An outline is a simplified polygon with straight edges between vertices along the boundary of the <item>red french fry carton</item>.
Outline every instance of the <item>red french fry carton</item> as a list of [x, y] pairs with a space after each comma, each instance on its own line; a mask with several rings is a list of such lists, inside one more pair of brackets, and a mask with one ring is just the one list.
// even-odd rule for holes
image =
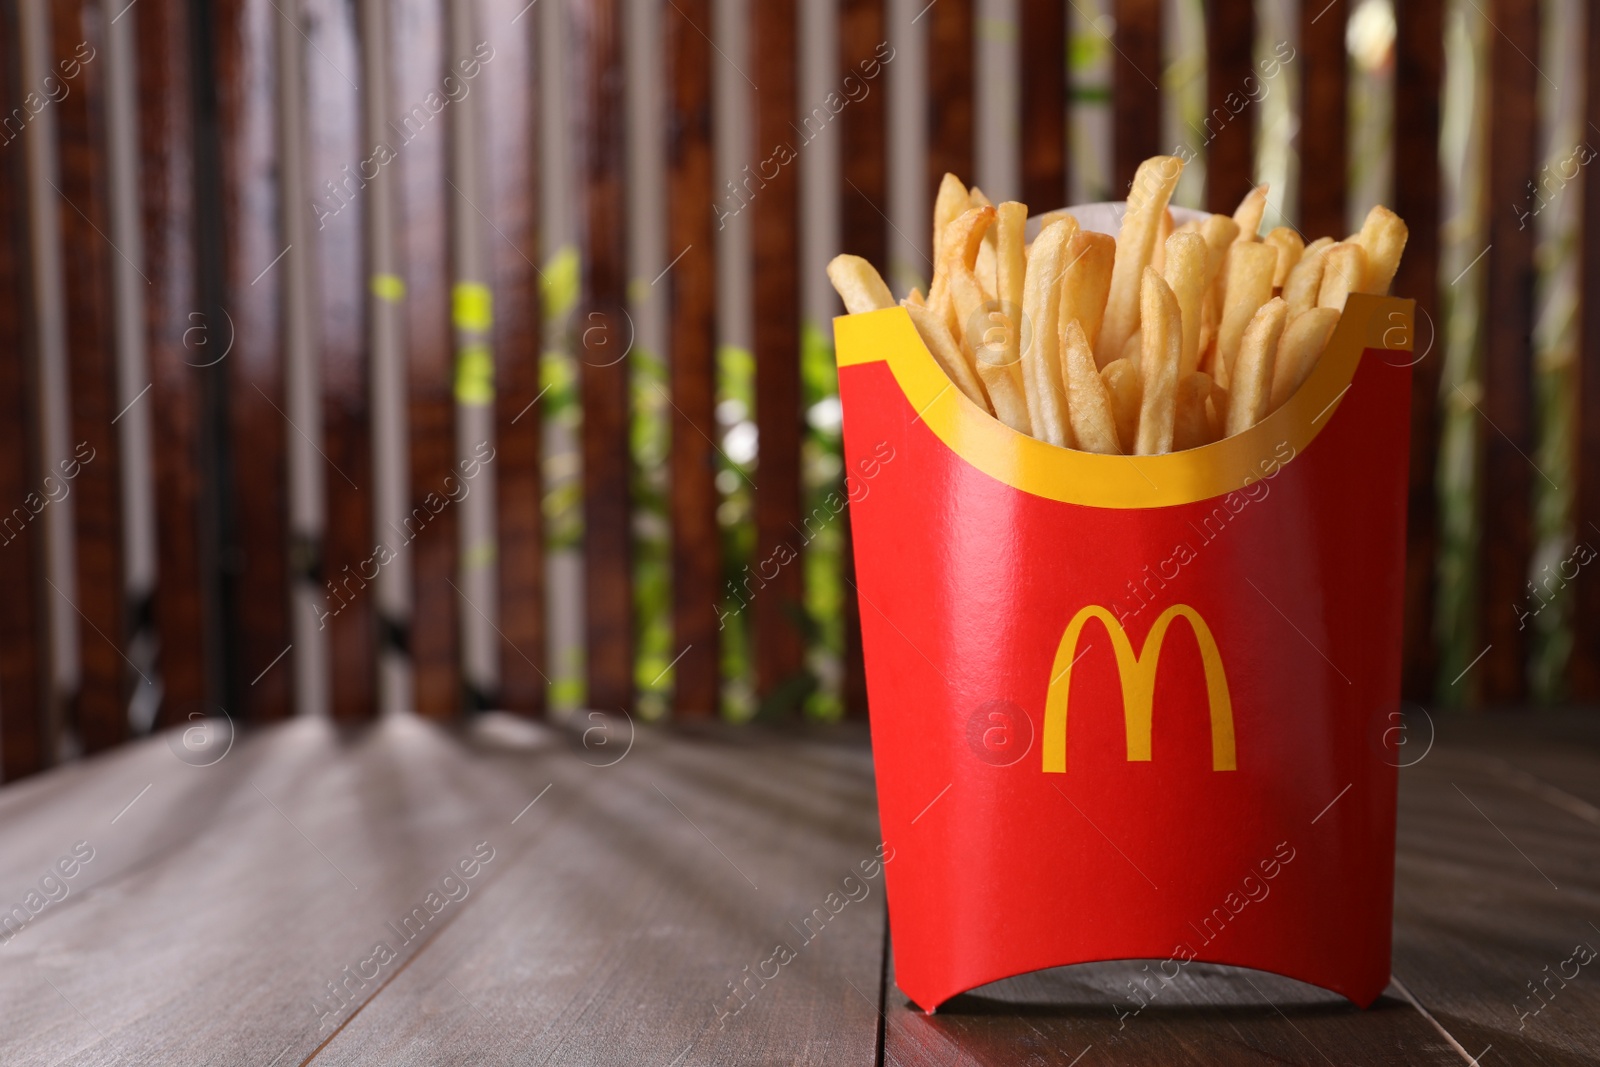
[[952, 387], [900, 307], [835, 320], [846, 459], [852, 482], [852, 526], [882, 832], [896, 981], [926, 1011], [958, 993], [1017, 973], [1094, 960], [1149, 959], [1143, 997], [1152, 995], [1193, 959], [1296, 977], [1369, 1006], [1389, 982], [1413, 302], [1353, 294], [1325, 353], [1299, 392], [1254, 429], [1198, 449], [1151, 457], [1099, 456], [1055, 447], [1006, 428]]

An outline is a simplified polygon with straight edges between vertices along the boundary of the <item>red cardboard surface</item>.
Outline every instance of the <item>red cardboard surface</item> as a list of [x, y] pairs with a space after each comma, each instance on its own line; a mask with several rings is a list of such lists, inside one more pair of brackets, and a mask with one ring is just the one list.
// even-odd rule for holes
[[[908, 384], [932, 365], [902, 309], [837, 320], [847, 472], [861, 484], [851, 508], [881, 823], [892, 857], [885, 870], [898, 985], [925, 1010], [975, 986], [1034, 969], [1114, 958], [1153, 958], [1170, 979], [1191, 959], [1269, 970], [1324, 987], [1368, 1006], [1389, 982], [1397, 762], [1391, 729], [1398, 709], [1411, 359], [1409, 349], [1410, 301], [1354, 296], [1314, 383], [1333, 398], [1320, 412], [1287, 408], [1245, 435], [1161, 466], [1125, 457], [1072, 455], [1009, 432], [957, 394], [913, 407]], [[1197, 497], [1222, 469], [1231, 490]]]

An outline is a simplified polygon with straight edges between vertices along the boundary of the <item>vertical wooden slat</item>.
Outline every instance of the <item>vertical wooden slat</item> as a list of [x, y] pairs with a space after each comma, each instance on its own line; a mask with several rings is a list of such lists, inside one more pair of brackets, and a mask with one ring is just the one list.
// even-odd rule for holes
[[[888, 251], [887, 212], [887, 75], [882, 71], [880, 47], [887, 39], [885, 0], [843, 0], [839, 8], [840, 65], [845, 74], [861, 77], [871, 69], [879, 70], [869, 94], [839, 114], [841, 143], [841, 251], [861, 256], [881, 269], [887, 270]], [[849, 509], [848, 503], [841, 517], [844, 627], [842, 699], [846, 716], [859, 717], [867, 713], [867, 701]]]
[[663, 12], [670, 84], [668, 120], [668, 253], [681, 256], [667, 274], [672, 411], [671, 502], [674, 651], [685, 649], [675, 668], [673, 709], [679, 716], [713, 716], [719, 710], [721, 653], [718, 606], [721, 602], [721, 534], [717, 520], [715, 399], [716, 297], [714, 204], [717, 199], [713, 170], [712, 86], [713, 52], [701, 28], [713, 24], [710, 0], [677, 0]]
[[[1600, 552], [1600, 167], [1589, 165], [1583, 172], [1580, 241], [1580, 324], [1579, 409], [1576, 511], [1576, 541]], [[1590, 703], [1600, 700], [1600, 567], [1582, 567], [1575, 581], [1574, 641], [1569, 673], [1570, 695], [1575, 701]], [[1591, 9], [1585, 20], [1585, 116], [1588, 130], [1600, 125], [1600, 15]]]
[[[974, 0], [937, 0], [916, 16], [927, 26], [928, 192], [930, 205], [943, 173], [952, 172], [969, 185], [975, 180], [973, 87], [975, 56]], [[795, 32], [790, 28], [782, 39], [786, 49], [792, 50]], [[758, 68], [768, 60], [769, 56], [758, 51], [752, 58]], [[785, 124], [792, 118], [793, 107], [782, 117]], [[765, 4], [760, 4], [761, 13], [754, 17], [766, 19]], [[785, 61], [792, 67], [792, 57]]]
[[1486, 361], [1480, 406], [1485, 422], [1479, 429], [1484, 443], [1483, 476], [1478, 495], [1482, 540], [1482, 576], [1479, 599], [1483, 639], [1489, 649], [1477, 671], [1482, 699], [1501, 703], [1521, 700], [1526, 693], [1527, 631], [1521, 627], [1516, 610], [1526, 597], [1532, 537], [1530, 497], [1533, 473], [1532, 350], [1535, 228], [1526, 225], [1516, 205], [1525, 204], [1539, 165], [1538, 118], [1539, 72], [1530, 57], [1539, 57], [1539, 5], [1500, 0], [1487, 13], [1498, 31], [1490, 34], [1490, 100], [1487, 281], [1486, 296]]
[[[28, 399], [36, 394], [29, 353], [32, 349], [26, 311], [31, 306], [21, 126], [11, 122], [0, 127], [0, 294], [0, 359], [0, 601], [6, 608], [0, 611], [0, 780], [9, 781], [44, 767], [42, 689], [48, 674], [44, 660], [44, 612], [42, 608], [43, 528], [33, 510], [43, 506], [36, 478], [38, 453], [34, 413]], [[0, 0], [0, 92], [5, 100], [21, 100], [18, 0]]]
[[1059, 0], [1021, 0], [1020, 15], [1022, 198], [1035, 214], [1066, 204], [1067, 191], [1067, 5]]
[[189, 13], [187, 0], [145, 0], [123, 17], [136, 19], [138, 48], [137, 63], [140, 103], [140, 156], [144, 251], [141, 269], [148, 282], [145, 296], [147, 347], [152, 387], [140, 402], [152, 405], [159, 576], [154, 598], [163, 698], [158, 724], [170, 726], [201, 707], [208, 697], [220, 695], [219, 679], [208, 677], [207, 662], [221, 633], [218, 627], [208, 626], [200, 522], [202, 503], [202, 384], [189, 346], [195, 313], [203, 316], [196, 284], [195, 177]]
[[[1347, 58], [1345, 38], [1348, 11], [1347, 0], [1302, 0], [1299, 60], [1302, 83], [1302, 118], [1299, 129], [1301, 229], [1310, 239], [1326, 235], [1341, 237], [1346, 234], [1347, 132]], [[1428, 27], [1429, 13], [1404, 3], [1395, 18], [1413, 37], [1397, 41], [1398, 64], [1411, 64], [1413, 69], [1399, 71], [1396, 78], [1427, 76], [1415, 67], [1428, 59], [1422, 50], [1442, 48], [1437, 3], [1425, 0], [1419, 8], [1433, 8], [1431, 46], [1419, 37]], [[1433, 146], [1430, 159], [1437, 159], [1437, 84], [1432, 90], [1434, 114], [1431, 139], [1418, 143], [1418, 153], [1412, 150], [1409, 131], [1400, 125], [1401, 115], [1425, 122], [1425, 99], [1409, 99], [1397, 84], [1395, 140], [1405, 148], [1394, 153], [1407, 169], [1407, 181], [1397, 181], [1397, 191], [1405, 188], [1426, 146]], [[1429, 211], [1437, 215], [1437, 176], [1427, 201]], [[1406, 261], [1413, 261], [1413, 248], [1407, 247]]]
[[626, 247], [627, 203], [624, 175], [626, 140], [622, 62], [623, 0], [573, 0], [569, 8], [574, 95], [573, 130], [582, 200], [579, 216], [580, 294], [573, 327], [573, 345], [579, 359], [583, 415], [582, 434], [586, 669], [588, 706], [602, 709], [631, 708], [634, 701], [634, 652], [630, 470], [630, 414], [627, 352], [634, 330], [626, 309]]
[[222, 357], [216, 346], [232, 340], [227, 359], [236, 568], [234, 572], [238, 673], [233, 686], [241, 701], [235, 713], [254, 720], [278, 719], [289, 714], [291, 673], [284, 654], [290, 645], [287, 583], [286, 412], [279, 310], [285, 244], [278, 211], [274, 21], [282, 17], [268, 0], [234, 0], [214, 6], [214, 59], [218, 97], [225, 268], [222, 280], [227, 319], [213, 327], [207, 356]]
[[362, 578], [362, 565], [373, 557], [372, 476], [365, 305], [371, 288], [362, 240], [374, 187], [361, 188], [353, 162], [365, 159], [384, 132], [362, 130], [363, 102], [355, 84], [362, 76], [355, 6], [341, 0], [307, 0], [305, 30], [309, 39], [301, 60], [306, 79], [310, 138], [308, 161], [316, 226], [313, 271], [319, 304], [313, 309], [322, 377], [322, 430], [320, 446], [328, 462], [324, 475], [326, 512], [320, 567], [326, 603], [321, 619], [327, 631], [331, 712], [339, 720], [362, 720], [375, 714], [375, 588]]
[[433, 511], [455, 485], [455, 404], [453, 380], [446, 170], [447, 118], [430, 114], [444, 96], [440, 86], [445, 67], [446, 24], [441, 0], [402, 0], [390, 6], [393, 136], [398, 139], [398, 245], [405, 281], [405, 335], [408, 431], [410, 446], [410, 514], [433, 514], [407, 547], [414, 584], [414, 605], [409, 630], [417, 712], [432, 718], [447, 719], [460, 712], [463, 696], [459, 655], [459, 621], [458, 566], [459, 514], [453, 503]]
[[[783, 698], [780, 688], [794, 685], [804, 667], [806, 640], [794, 616], [803, 610], [803, 569], [797, 560], [779, 561], [796, 552], [802, 505], [799, 455], [801, 431], [799, 356], [799, 205], [798, 166], [762, 167], [765, 185], [753, 200], [752, 262], [759, 465], [756, 474], [756, 545], [753, 570], [765, 581], [753, 603], [757, 697], [764, 703]], [[755, 142], [763, 159], [791, 143], [797, 96], [797, 26], [794, 0], [776, 0], [756, 6], [751, 13], [750, 70], [757, 79]], [[971, 159], [970, 103], [951, 101], [950, 129], [966, 129], [964, 142], [946, 129], [940, 150], [931, 154], [953, 168], [960, 164], [958, 141]], [[951, 9], [966, 9], [970, 27], [970, 7], [950, 2]], [[932, 92], [935, 97], [950, 90], [948, 83]], [[938, 4], [928, 17], [939, 19]], [[770, 580], [765, 572], [776, 565]], [[943, 30], [933, 29], [935, 41]]]
[[1207, 158], [1206, 206], [1209, 211], [1232, 213], [1241, 198], [1251, 189], [1254, 170], [1253, 138], [1257, 107], [1250, 104], [1246, 79], [1253, 76], [1254, 11], [1251, 0], [1213, 0], [1206, 7], [1207, 49], [1207, 112], [1202, 128], [1208, 141]]
[[[1403, 687], [1406, 698], [1421, 702], [1432, 698], [1437, 670], [1437, 652], [1433, 638], [1433, 610], [1438, 533], [1436, 474], [1440, 425], [1438, 394], [1444, 354], [1438, 340], [1439, 307], [1439, 141], [1443, 51], [1442, 0], [1414, 0], [1397, 6], [1395, 121], [1396, 164], [1394, 208], [1409, 225], [1409, 240], [1391, 291], [1417, 301], [1414, 339], [1419, 359], [1413, 370]], [[1316, 230], [1308, 215], [1307, 233], [1339, 233], [1340, 229]], [[1311, 183], [1302, 188], [1302, 203], [1308, 203]], [[1341, 220], [1339, 215], [1322, 220], [1330, 227]]]
[[1112, 65], [1114, 182], [1119, 198], [1130, 187], [1139, 163], [1160, 151], [1161, 112], [1160, 108], [1161, 54], [1161, 0], [1117, 0], [1114, 7], [1116, 24]]
[[81, 681], [74, 708], [79, 739], [87, 753], [115, 745], [126, 737], [130, 671], [123, 657], [127, 622], [123, 593], [121, 480], [114, 418], [118, 415], [116, 360], [111, 324], [110, 257], [116, 254], [102, 235], [109, 232], [104, 100], [103, 25], [101, 7], [86, 0], [70, 0], [52, 6], [52, 65], [69, 88], [57, 107], [60, 195], [68, 204], [60, 216], [65, 289], [73, 451], [77, 474], [67, 483], [75, 502], [74, 532]]
[[539, 405], [541, 340], [541, 296], [535, 264], [539, 255], [539, 188], [536, 19], [532, 13], [512, 23], [526, 8], [526, 0], [486, 0], [484, 25], [494, 28], [494, 60], [484, 65], [477, 91], [487, 95], [480, 113], [490, 126], [492, 150], [483, 152], [489, 203], [484, 206], [499, 232], [489, 235], [493, 276], [494, 338], [496, 389], [496, 497], [498, 510], [499, 626], [502, 635], [500, 707], [523, 715], [540, 716], [546, 709], [548, 683], [543, 670], [546, 643], [541, 416]]

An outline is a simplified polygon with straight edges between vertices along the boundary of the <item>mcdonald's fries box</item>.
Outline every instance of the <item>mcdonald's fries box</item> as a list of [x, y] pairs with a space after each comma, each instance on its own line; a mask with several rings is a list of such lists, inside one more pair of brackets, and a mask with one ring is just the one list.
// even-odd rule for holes
[[1353, 294], [1325, 353], [1300, 391], [1252, 430], [1194, 450], [1142, 458], [1065, 451], [1008, 429], [951, 387], [900, 307], [835, 320], [847, 472], [872, 481], [851, 511], [881, 828], [893, 860], [885, 866], [896, 981], [910, 1000], [930, 1011], [957, 993], [1022, 972], [1088, 961], [1149, 959], [1168, 981], [1193, 960], [1275, 971], [1370, 1005], [1389, 982], [1397, 772], [1392, 716], [1398, 708], [1413, 302]]

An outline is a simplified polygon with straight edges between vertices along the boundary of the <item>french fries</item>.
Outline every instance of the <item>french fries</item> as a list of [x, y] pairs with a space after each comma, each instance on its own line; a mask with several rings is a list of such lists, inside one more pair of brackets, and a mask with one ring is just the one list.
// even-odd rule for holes
[[1063, 318], [1061, 338], [1063, 377], [1066, 382], [1069, 408], [1078, 448], [1085, 451], [1112, 454], [1122, 454], [1114, 411], [1112, 395], [1096, 366], [1087, 336], [1079, 320]]
[[1150, 265], [1156, 241], [1172, 194], [1181, 175], [1183, 162], [1175, 157], [1157, 156], [1143, 162], [1136, 172], [1117, 241], [1111, 284], [1096, 351], [1102, 366], [1121, 355], [1126, 340], [1139, 328], [1140, 292], [1144, 269]]
[[[899, 301], [935, 362], [959, 395], [1009, 428], [1055, 446], [1102, 454], [1147, 455], [1198, 448], [1254, 427], [1288, 402], [1311, 375], [1353, 292], [1385, 294], [1392, 284], [1409, 234], [1404, 222], [1385, 207], [1374, 207], [1355, 236], [1310, 240], [1286, 225], [1258, 237], [1267, 205], [1267, 186], [1252, 188], [1232, 215], [1210, 215], [1176, 225], [1169, 204], [1184, 164], [1175, 157], [1157, 156], [1139, 167], [1117, 237], [1083, 230], [1071, 210], [1054, 210], [1038, 218], [1038, 237], [1027, 243], [1027, 206], [1009, 201], [996, 205], [981, 191], [946, 173], [935, 196], [932, 283]], [[858, 256], [840, 255], [828, 263], [827, 274], [851, 315], [895, 307], [895, 298], [875, 268]]]
[[848, 313], [854, 314], [893, 307], [895, 302], [890, 290], [877, 270], [864, 258], [851, 255], [838, 255], [826, 267], [829, 278], [843, 300]]
[[1172, 450], [1183, 337], [1182, 321], [1178, 302], [1172, 291], [1152, 266], [1145, 270], [1141, 290], [1141, 332], [1142, 346], [1139, 370], [1143, 388], [1134, 451], [1140, 455], [1155, 455]]

